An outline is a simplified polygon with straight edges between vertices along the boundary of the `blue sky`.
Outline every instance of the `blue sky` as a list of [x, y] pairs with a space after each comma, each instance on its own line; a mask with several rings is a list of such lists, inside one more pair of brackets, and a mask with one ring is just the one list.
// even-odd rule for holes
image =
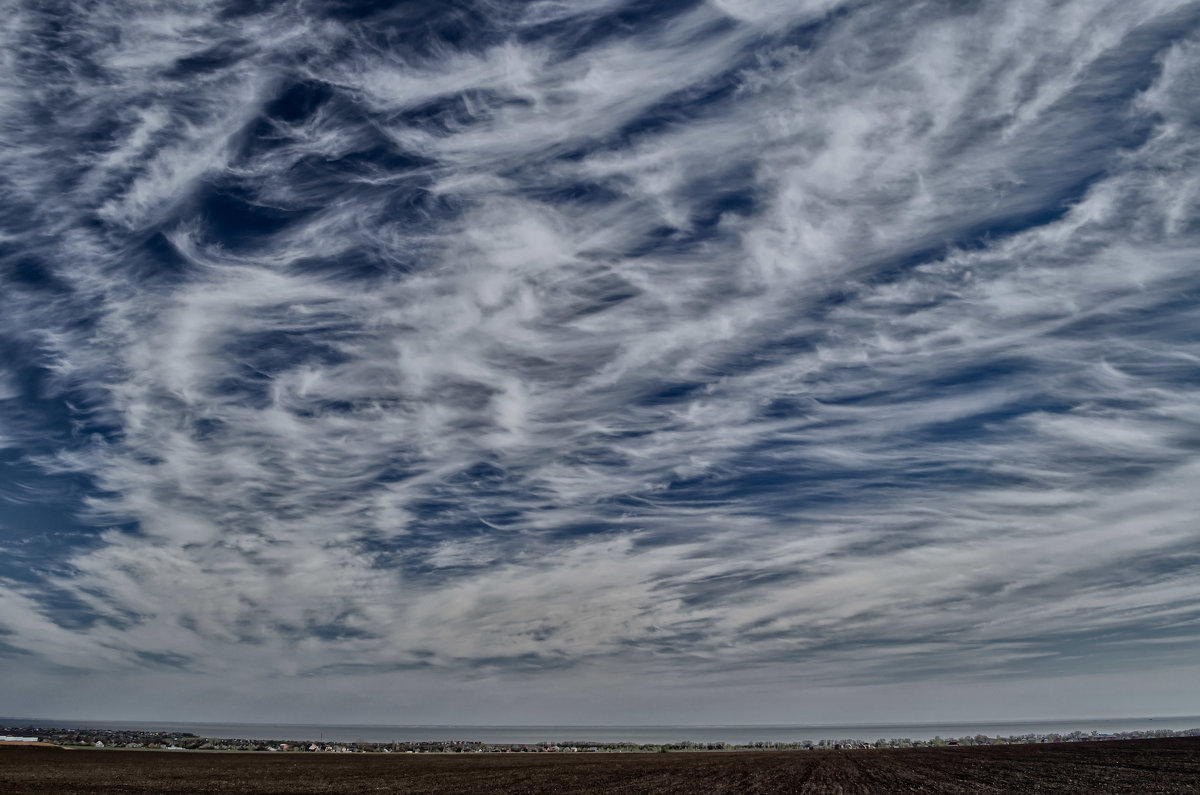
[[1185, 2], [878, 3], [799, 0], [188, 3], [5, 3], [0, 102], [0, 660], [7, 715], [172, 719], [497, 723], [826, 722], [1200, 713], [1190, 669], [1200, 645], [1200, 223], [1200, 4]]

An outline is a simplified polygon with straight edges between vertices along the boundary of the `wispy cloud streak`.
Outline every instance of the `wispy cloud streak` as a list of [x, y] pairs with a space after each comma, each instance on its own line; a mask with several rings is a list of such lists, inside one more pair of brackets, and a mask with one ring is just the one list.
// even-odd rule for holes
[[3, 302], [0, 306], [0, 494], [37, 508], [3, 523], [6, 549], [44, 539], [0, 575], [0, 650], [70, 669], [161, 665], [204, 678], [252, 669], [275, 675], [417, 672], [451, 681], [566, 669], [726, 682], [732, 671], [830, 686], [916, 680], [949, 670], [967, 680], [1129, 670], [1131, 644], [1174, 666], [1200, 619], [1195, 527], [1200, 408], [1196, 390], [1200, 174], [1195, 133], [1200, 7], [1186, 2], [1007, 4], [960, 10], [936, 4], [706, 2], [650, 4], [607, 2], [430, 6], [138, 4], [11, 6], [3, 50]]

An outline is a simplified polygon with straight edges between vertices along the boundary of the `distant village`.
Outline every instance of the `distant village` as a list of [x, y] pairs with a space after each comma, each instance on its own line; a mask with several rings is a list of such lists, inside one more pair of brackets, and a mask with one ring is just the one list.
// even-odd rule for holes
[[757, 742], [742, 744], [681, 742], [668, 744], [600, 743], [578, 740], [541, 743], [514, 744], [456, 740], [408, 742], [339, 742], [304, 740], [267, 740], [201, 737], [191, 733], [69, 728], [38, 728], [26, 727], [0, 727], [0, 745], [52, 745], [70, 748], [163, 750], [178, 751], [224, 751], [314, 753], [510, 753], [663, 752], [764, 750], [805, 750], [937, 747], [1070, 742], [1095, 742], [1130, 739], [1200, 736], [1200, 728], [1177, 731], [1167, 729], [1110, 733], [1027, 734], [1004, 737], [974, 736], [917, 740], [904, 738], [880, 739], [870, 742], [851, 739], [828, 739], [791, 742]]

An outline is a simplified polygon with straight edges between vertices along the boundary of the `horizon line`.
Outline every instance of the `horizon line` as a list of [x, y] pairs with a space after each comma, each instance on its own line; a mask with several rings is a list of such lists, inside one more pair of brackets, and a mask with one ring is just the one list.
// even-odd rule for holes
[[980, 724], [1011, 725], [1082, 721], [1141, 720], [1180, 720], [1192, 718], [1200, 719], [1200, 714], [1181, 714], [1177, 715], [1079, 717], [1012, 719], [966, 719], [904, 722], [900, 721], [836, 723], [730, 723], [600, 724], [572, 723], [461, 724], [447, 723], [382, 724], [378, 723], [311, 723], [224, 721], [60, 718], [56, 717], [0, 716], [0, 721], [66, 721], [74, 723], [180, 724], [207, 726], [260, 726], [328, 728], [442, 728], [463, 729], [584, 728], [598, 729], [617, 728], [625, 729], [678, 728], [856, 728], [895, 726], [922, 727], [963, 724]]

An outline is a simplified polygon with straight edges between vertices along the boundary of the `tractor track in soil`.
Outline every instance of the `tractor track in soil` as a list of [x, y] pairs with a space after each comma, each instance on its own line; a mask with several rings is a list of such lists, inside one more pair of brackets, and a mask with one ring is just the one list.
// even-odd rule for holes
[[435, 754], [421, 755], [139, 751], [11, 747], [0, 749], [0, 791], [8, 795], [33, 794], [254, 793], [404, 793], [408, 795], [503, 792], [521, 795], [604, 792], [620, 795], [708, 795], [742, 793], [858, 794], [863, 793], [1149, 793], [1176, 795], [1200, 793], [1200, 737], [1105, 742], [919, 749], [578, 754]]

